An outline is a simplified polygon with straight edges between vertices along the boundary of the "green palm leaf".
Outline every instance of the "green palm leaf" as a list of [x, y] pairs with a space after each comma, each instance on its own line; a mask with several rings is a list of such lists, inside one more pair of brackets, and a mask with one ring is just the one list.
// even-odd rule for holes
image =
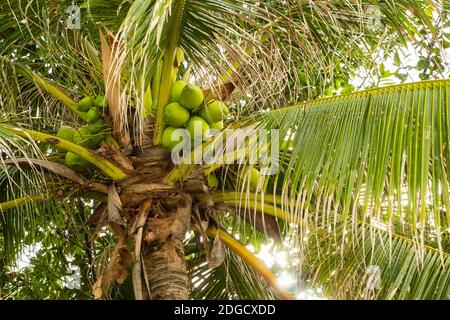
[[449, 298], [450, 286], [450, 257], [448, 252], [443, 254], [433, 247], [437, 243], [427, 245], [419, 250], [414, 241], [399, 235], [390, 233], [385, 226], [377, 229], [359, 225], [351, 235], [340, 233], [337, 244], [332, 233], [321, 233], [321, 238], [311, 237], [309, 249], [306, 256], [307, 264], [307, 270], [304, 275], [310, 284], [323, 287], [327, 295], [339, 299], [419, 299], [423, 300], [436, 299], [445, 300]]
[[[281, 137], [294, 136], [294, 141], [287, 166], [280, 166], [279, 175], [266, 177], [273, 182], [273, 189], [286, 193], [292, 200], [305, 195], [301, 210], [305, 212], [313, 208], [334, 220], [330, 215], [333, 210], [340, 210], [344, 221], [350, 221], [354, 210], [365, 220], [374, 217], [388, 223], [397, 215], [423, 230], [427, 225], [434, 225], [439, 235], [450, 226], [450, 220], [447, 214], [449, 202], [448, 195], [448, 130], [450, 126], [448, 114], [450, 81], [433, 81], [395, 86], [354, 93], [333, 98], [316, 100], [299, 105], [262, 114], [258, 120], [263, 128], [279, 128]], [[414, 236], [419, 240], [420, 234], [414, 231]]]
[[188, 270], [193, 283], [191, 296], [196, 299], [273, 299], [276, 295], [272, 288], [267, 285], [254, 270], [247, 265], [242, 259], [230, 250], [226, 249], [226, 257], [224, 262], [219, 266], [213, 269], [209, 268], [204, 254], [198, 252], [195, 244], [191, 243], [192, 250], [192, 254], [187, 256]]

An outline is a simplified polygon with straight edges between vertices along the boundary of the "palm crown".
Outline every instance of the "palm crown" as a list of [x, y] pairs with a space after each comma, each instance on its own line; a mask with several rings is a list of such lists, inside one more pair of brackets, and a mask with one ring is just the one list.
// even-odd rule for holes
[[[161, 299], [189, 298], [292, 298], [292, 294], [278, 285], [275, 276], [247, 247], [272, 239], [298, 251], [300, 276], [310, 284], [322, 286], [329, 296], [343, 298], [421, 298], [448, 299], [450, 285], [448, 163], [450, 81], [440, 80], [378, 88], [325, 98], [320, 97], [337, 77], [348, 82], [348, 70], [363, 65], [371, 67], [370, 55], [381, 45], [388, 52], [409, 41], [416, 41], [422, 27], [431, 38], [440, 36], [432, 21], [433, 12], [444, 12], [443, 4], [417, 0], [339, 2], [335, 1], [309, 1], [173, 0], [99, 1], [81, 2], [81, 29], [67, 29], [66, 12], [72, 1], [30, 2], [25, 9], [19, 0], [1, 4], [0, 53], [1, 83], [0, 160], [2, 258], [3, 269], [16, 258], [23, 243], [38, 238], [47, 222], [51, 230], [59, 230], [71, 220], [69, 234], [58, 234], [86, 249], [81, 252], [85, 283], [96, 298], [112, 296]], [[245, 144], [220, 149], [209, 164], [204, 159], [208, 147], [217, 146], [225, 134], [225, 130], [184, 152], [184, 163], [174, 163], [164, 137], [169, 122], [168, 103], [180, 103], [173, 115], [179, 122], [181, 109], [190, 108], [179, 127], [197, 115], [213, 126], [204, 109], [211, 102], [223, 101], [231, 113], [222, 115], [225, 127], [239, 135], [248, 132], [268, 132], [270, 139], [256, 146]], [[191, 98], [173, 98], [174, 81], [181, 79], [200, 88], [203, 102], [190, 107]], [[271, 159], [276, 159], [275, 171], [264, 176], [267, 165], [251, 159], [278, 149]], [[368, 285], [369, 272], [375, 269], [381, 277], [379, 286]], [[377, 8], [382, 27], [373, 24], [368, 8]], [[63, 125], [78, 129], [68, 135], [56, 134]], [[227, 163], [220, 161], [230, 154], [238, 161]], [[85, 96], [100, 99], [86, 102]], [[101, 233], [107, 225], [110, 233]]]

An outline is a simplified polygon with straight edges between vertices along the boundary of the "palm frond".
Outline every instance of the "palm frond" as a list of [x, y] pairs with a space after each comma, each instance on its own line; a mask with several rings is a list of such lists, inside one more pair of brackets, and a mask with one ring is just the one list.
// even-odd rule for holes
[[34, 141], [38, 141], [52, 145], [67, 151], [74, 152], [104, 172], [110, 178], [117, 181], [125, 178], [127, 174], [114, 164], [108, 160], [98, 156], [91, 151], [72, 142], [55, 136], [37, 131], [25, 129], [6, 123], [0, 123], [0, 130], [7, 132], [13, 137], [20, 137], [32, 142]]
[[[265, 177], [270, 181], [268, 188], [299, 202], [291, 210], [297, 209], [300, 216], [308, 217], [309, 210], [323, 211], [331, 226], [336, 209], [342, 211], [343, 220], [351, 223], [354, 214], [360, 215], [363, 221], [373, 216], [388, 224], [396, 214], [420, 230], [424, 230], [426, 226], [433, 226], [440, 237], [450, 225], [448, 190], [448, 138], [449, 81], [431, 81], [369, 90], [327, 99], [314, 100], [303, 104], [261, 114], [259, 121], [264, 128], [279, 129], [281, 137], [293, 136], [294, 142], [287, 165], [279, 167], [278, 175]], [[413, 235], [419, 242], [423, 242], [424, 233], [413, 230]]]
[[[361, 224], [350, 234], [338, 233], [338, 239], [323, 229], [320, 236], [311, 235], [309, 248], [306, 252], [304, 264], [304, 277], [310, 285], [324, 288], [327, 296], [338, 299], [376, 299], [417, 300], [448, 300], [450, 293], [450, 254], [442, 253], [435, 247], [436, 243], [419, 248], [414, 240], [389, 232], [387, 225], [379, 224], [377, 228], [370, 228]], [[448, 235], [446, 245], [448, 250]]]
[[232, 251], [226, 248], [226, 257], [224, 262], [219, 266], [213, 269], [209, 269], [205, 254], [197, 251], [195, 244], [191, 242], [186, 248], [187, 262], [188, 270], [192, 285], [191, 296], [195, 299], [274, 299], [277, 295], [269, 285], [246, 263], [237, 255]]
[[[66, 123], [77, 124], [79, 120], [67, 110], [64, 101], [70, 105], [81, 96], [102, 94], [103, 88], [101, 71], [98, 67], [98, 57], [95, 53], [95, 47], [98, 43], [98, 33], [90, 31], [95, 29], [83, 9], [81, 13], [81, 31], [67, 28], [69, 14], [67, 10], [70, 6], [74, 5], [73, 1], [62, 1], [54, 2], [34, 0], [26, 3], [22, 1], [10, 0], [1, 5], [2, 26], [0, 30], [0, 77], [2, 84], [0, 91], [1, 98], [0, 103], [2, 110], [6, 112], [28, 115], [30, 119], [22, 119], [39, 126], [34, 129], [43, 129], [44, 125], [50, 127], [55, 127], [61, 124], [62, 118]], [[45, 91], [52, 90], [53, 84], [57, 84], [54, 88], [62, 88], [66, 96], [61, 104], [61, 95], [55, 97]], [[18, 72], [17, 66], [26, 66], [22, 72]]]
[[3, 252], [0, 256], [3, 256], [6, 264], [13, 262], [22, 248], [25, 237], [33, 238], [36, 224], [36, 215], [45, 203], [39, 199], [32, 199], [35, 191], [38, 185], [41, 190], [40, 196], [47, 196], [47, 192], [43, 183], [43, 176], [35, 171], [23, 171], [13, 166], [9, 166], [0, 170], [0, 204], [20, 198], [31, 199], [34, 201], [26, 201], [19, 206], [18, 205], [8, 206], [5, 210], [0, 206], [1, 210], [0, 219], [0, 230], [4, 244]]
[[[361, 65], [380, 45], [391, 48], [394, 42], [385, 35], [390, 33], [398, 39], [414, 39], [415, 23], [428, 26], [432, 33], [431, 13], [432, 5], [421, 1], [364, 1], [353, 4], [348, 3], [340, 4], [328, 1], [292, 3], [230, 0], [225, 1], [207, 0], [138, 1], [131, 5], [118, 33], [121, 51], [116, 57], [122, 70], [127, 70], [127, 82], [125, 91], [129, 93], [127, 105], [136, 107], [136, 127], [142, 127], [144, 114], [140, 114], [145, 90], [156, 73], [158, 63], [165, 59], [161, 89], [163, 94], [153, 93], [158, 99], [158, 107], [155, 143], [159, 142], [159, 133], [162, 122], [162, 109], [168, 101], [168, 91], [173, 80], [174, 54], [177, 45], [185, 52], [188, 62], [195, 66], [192, 70], [191, 78], [205, 87], [218, 83], [223, 74], [233, 73], [233, 82], [241, 89], [239, 99], [245, 96], [246, 104], [237, 101], [235, 113], [245, 115], [244, 110], [251, 110], [277, 107], [291, 101], [317, 96], [328, 81], [351, 65]], [[383, 28], [371, 28], [368, 7], [378, 8]], [[287, 100], [279, 99], [287, 95]]]
[[125, 18], [128, 11], [133, 2], [134, 1], [114, 0], [87, 0], [84, 5], [88, 10], [89, 18], [93, 20], [93, 23], [106, 27], [116, 33], [120, 27], [121, 23]]
[[[247, 121], [258, 128], [279, 130], [280, 141], [272, 142], [277, 145], [286, 138], [292, 139], [292, 149], [280, 151], [278, 172], [274, 175], [262, 176], [264, 187], [258, 189], [256, 194], [241, 189], [234, 193], [217, 194], [212, 198], [250, 210], [265, 212], [264, 204], [295, 216], [290, 222], [289, 230], [306, 256], [316, 242], [324, 241], [327, 246], [321, 247], [311, 253], [312, 260], [323, 252], [327, 259], [320, 258], [314, 266], [321, 272], [321, 279], [333, 278], [336, 283], [328, 283], [336, 293], [339, 284], [344, 288], [339, 294], [345, 297], [345, 288], [350, 288], [348, 294], [353, 297], [425, 297], [444, 298], [448, 285], [448, 231], [450, 227], [448, 189], [449, 133], [450, 81], [442, 80], [400, 85], [358, 92], [331, 98], [314, 100], [282, 109], [265, 112]], [[383, 278], [384, 284], [393, 288], [369, 296], [362, 286], [361, 266], [373, 262], [381, 268], [384, 277], [388, 274], [393, 278]], [[403, 281], [413, 281], [417, 287], [408, 291], [409, 282], [403, 285]], [[376, 232], [381, 223], [387, 228], [381, 235]], [[398, 270], [411, 270], [411, 278], [407, 277]], [[304, 237], [315, 238], [311, 245]], [[346, 255], [359, 253], [350, 260]], [[329, 260], [333, 265], [319, 264]], [[279, 219], [287, 219], [284, 213]], [[352, 284], [361, 286], [353, 289]]]

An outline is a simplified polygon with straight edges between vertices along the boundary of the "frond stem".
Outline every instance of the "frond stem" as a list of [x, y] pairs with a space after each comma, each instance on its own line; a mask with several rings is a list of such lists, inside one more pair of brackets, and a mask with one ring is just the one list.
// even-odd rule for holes
[[17, 207], [31, 203], [36, 202], [50, 200], [52, 196], [46, 195], [33, 195], [35, 196], [30, 196], [19, 198], [12, 200], [0, 203], [0, 213], [3, 214], [3, 211]]
[[10, 126], [5, 126], [5, 129], [17, 135], [26, 138], [30, 138], [38, 141], [45, 142], [57, 146], [61, 149], [72, 152], [80, 156], [91, 163], [101, 170], [114, 181], [118, 181], [124, 179], [127, 175], [119, 168], [109, 161], [105, 159], [100, 158], [94, 155], [91, 151], [73, 143], [55, 136], [37, 131], [26, 129]]
[[293, 296], [278, 284], [276, 277], [271, 271], [270, 269], [251, 252], [243, 245], [223, 229], [217, 229], [214, 227], [209, 227], [206, 231], [207, 235], [214, 237], [218, 234], [218, 235], [225, 245], [242, 258], [246, 262], [279, 293], [282, 298], [286, 300], [293, 300]]
[[41, 77], [32, 71], [18, 63], [14, 62], [8, 61], [12, 65], [16, 72], [31, 82], [35, 83], [39, 88], [49, 93], [56, 99], [60, 101], [68, 107], [72, 111], [78, 115], [81, 119], [86, 121], [86, 117], [87, 113], [79, 111], [76, 106], [76, 102], [69, 97], [49, 81], [42, 77]]
[[154, 136], [154, 144], [160, 144], [164, 127], [164, 109], [167, 103], [169, 102], [173, 78], [173, 71], [176, 52], [178, 43], [178, 39], [181, 27], [183, 12], [184, 0], [179, 0], [173, 12], [173, 15], [168, 24], [170, 29], [169, 34], [168, 45], [164, 53], [162, 72], [156, 114], [156, 120]]

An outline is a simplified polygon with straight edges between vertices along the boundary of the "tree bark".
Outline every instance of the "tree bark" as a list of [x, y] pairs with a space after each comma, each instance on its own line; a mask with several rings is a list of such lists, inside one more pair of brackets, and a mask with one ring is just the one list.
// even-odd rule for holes
[[[138, 281], [142, 280], [142, 286], [135, 288], [135, 295], [137, 299], [171, 300], [182, 299], [189, 299], [190, 285], [187, 273], [183, 243], [186, 233], [190, 226], [192, 199], [186, 192], [175, 186], [169, 186], [162, 183], [163, 179], [169, 172], [173, 166], [168, 152], [160, 147], [154, 146], [133, 154], [130, 158], [135, 168], [135, 173], [119, 183], [121, 200], [123, 207], [122, 214], [139, 220], [143, 209], [147, 218], [143, 218], [143, 222], [137, 221], [136, 227], [144, 227], [137, 235], [140, 239], [140, 257], [134, 257], [140, 262], [141, 272], [135, 272], [142, 277]], [[137, 233], [132, 226], [130, 234]], [[136, 211], [140, 212], [136, 218]]]
[[191, 200], [190, 196], [182, 195], [175, 209], [167, 213], [161, 210], [147, 221], [147, 232], [145, 233], [142, 254], [144, 266], [144, 270], [149, 288], [149, 297], [143, 297], [156, 300], [185, 300], [189, 299], [189, 291], [190, 286], [187, 274], [183, 242], [186, 232], [189, 228], [191, 212]]

